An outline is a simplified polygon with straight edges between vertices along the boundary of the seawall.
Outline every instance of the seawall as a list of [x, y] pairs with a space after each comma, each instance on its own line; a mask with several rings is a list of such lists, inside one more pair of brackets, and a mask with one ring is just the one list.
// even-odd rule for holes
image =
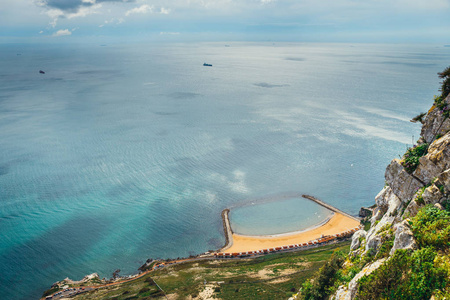
[[308, 199], [315, 202], [320, 205], [332, 211], [339, 213], [357, 221], [360, 221], [361, 219], [344, 212], [324, 202], [323, 201], [312, 196], [303, 194], [302, 196], [303, 198]]
[[228, 215], [230, 211], [230, 209], [224, 209], [221, 214], [223, 223], [223, 226], [225, 238], [225, 246], [218, 250], [218, 252], [222, 252], [231, 247], [233, 244], [232, 232], [229, 220], [229, 216]]

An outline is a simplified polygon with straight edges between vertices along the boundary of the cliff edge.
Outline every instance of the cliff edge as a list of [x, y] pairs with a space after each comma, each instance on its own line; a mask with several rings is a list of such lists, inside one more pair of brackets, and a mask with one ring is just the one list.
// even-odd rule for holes
[[303, 285], [301, 299], [330, 299], [339, 300], [362, 299], [450, 299], [450, 111], [450, 95], [445, 92], [450, 84], [450, 67], [438, 75], [444, 79], [441, 95], [436, 97], [432, 106], [428, 112], [419, 115], [411, 121], [422, 123], [421, 136], [416, 145], [408, 149], [401, 159], [395, 159], [387, 166], [385, 174], [386, 185], [375, 198], [375, 207], [372, 214], [367, 217], [366, 230], [362, 229], [356, 232], [352, 238], [351, 248], [348, 254], [336, 253], [314, 278]]

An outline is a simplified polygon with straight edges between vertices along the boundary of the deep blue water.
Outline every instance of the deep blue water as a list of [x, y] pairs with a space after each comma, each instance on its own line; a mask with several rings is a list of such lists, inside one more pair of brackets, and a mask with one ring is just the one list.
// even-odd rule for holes
[[[119, 267], [123, 274], [134, 273], [146, 259], [184, 256], [222, 247], [224, 240], [220, 212], [225, 208], [264, 198], [293, 193], [311, 194], [351, 214], [356, 214], [361, 206], [373, 204], [374, 197], [384, 184], [384, 169], [391, 159], [404, 152], [407, 144], [418, 138], [420, 126], [407, 120], [431, 106], [433, 95], [438, 93], [439, 81], [436, 74], [450, 63], [450, 49], [439, 45], [263, 44], [228, 43], [232, 47], [216, 44], [146, 45], [0, 45], [0, 271], [0, 294], [2, 299], [30, 299], [39, 297], [53, 282], [68, 277], [78, 279], [94, 271], [107, 278]], [[214, 67], [202, 67], [203, 62], [211, 63]]]

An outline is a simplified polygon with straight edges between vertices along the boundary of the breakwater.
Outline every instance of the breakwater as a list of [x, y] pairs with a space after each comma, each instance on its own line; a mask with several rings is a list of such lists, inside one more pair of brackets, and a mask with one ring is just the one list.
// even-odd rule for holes
[[309, 200], [313, 201], [318, 204], [334, 212], [336, 212], [346, 216], [357, 221], [360, 221], [360, 218], [358, 218], [342, 211], [332, 206], [313, 196], [303, 194], [302, 197]]
[[233, 245], [232, 231], [229, 220], [229, 216], [230, 209], [224, 209], [221, 214], [223, 223], [223, 226], [225, 238], [225, 244], [226, 245], [217, 251], [223, 251], [229, 248]]

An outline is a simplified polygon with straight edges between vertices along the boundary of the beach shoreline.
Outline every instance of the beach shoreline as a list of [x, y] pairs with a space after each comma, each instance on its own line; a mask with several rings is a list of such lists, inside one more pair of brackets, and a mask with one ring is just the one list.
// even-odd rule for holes
[[360, 220], [356, 217], [350, 215], [312, 196], [306, 195], [302, 195], [303, 198], [313, 201], [331, 211], [332, 215], [327, 217], [326, 219], [319, 223], [302, 230], [277, 234], [265, 235], [244, 235], [233, 232], [228, 216], [230, 209], [222, 210], [222, 216], [226, 241], [225, 246], [218, 250], [217, 253], [223, 252], [234, 253], [247, 253], [257, 251], [264, 249], [274, 249], [286, 246], [298, 245], [312, 242], [326, 237], [334, 239], [354, 232], [360, 228]]

